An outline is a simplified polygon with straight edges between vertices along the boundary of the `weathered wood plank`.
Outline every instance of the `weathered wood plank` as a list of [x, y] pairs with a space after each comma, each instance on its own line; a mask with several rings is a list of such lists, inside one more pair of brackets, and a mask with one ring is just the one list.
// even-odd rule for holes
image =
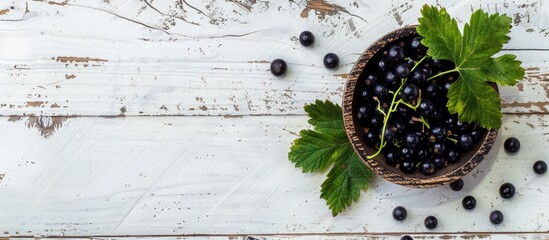
[[[323, 1], [280, 1], [274, 2], [252, 1], [193, 1], [153, 2], [99, 1], [80, 3], [60, 1], [7, 1], [0, 3], [5, 13], [1, 15], [0, 42], [0, 115], [85, 115], [89, 116], [144, 115], [270, 115], [303, 114], [302, 106], [318, 98], [339, 101], [344, 78], [361, 52], [380, 36], [402, 25], [415, 23], [423, 3], [404, 1], [394, 3], [341, 1], [336, 4]], [[511, 49], [545, 49], [542, 51], [514, 51], [529, 69], [528, 80], [519, 86], [502, 90], [504, 112], [547, 112], [547, 105], [549, 65], [545, 60], [549, 47], [547, 15], [548, 10], [541, 0], [519, 2], [506, 1], [491, 4], [470, 2], [436, 1], [463, 21], [472, 9], [481, 8], [508, 14], [514, 17], [512, 41], [505, 47]], [[283, 57], [291, 66], [288, 75], [282, 79], [273, 78], [268, 71], [270, 60]], [[317, 44], [311, 49], [302, 48], [295, 37], [303, 30], [310, 30], [317, 34]], [[341, 57], [342, 65], [337, 71], [328, 71], [322, 65], [322, 57], [328, 52], [335, 52]]]
[[[271, 116], [234, 118], [212, 117], [156, 117], [41, 119], [4, 119], [0, 122], [0, 148], [2, 155], [0, 191], [0, 234], [7, 236], [74, 236], [146, 234], [258, 234], [356, 233], [427, 232], [422, 223], [425, 217], [432, 214], [439, 218], [438, 232], [547, 232], [549, 228], [549, 202], [545, 199], [548, 186], [547, 175], [537, 177], [532, 170], [532, 163], [549, 155], [546, 144], [549, 140], [549, 115], [504, 115], [504, 125], [487, 161], [465, 178], [465, 188], [457, 193], [445, 187], [426, 190], [404, 188], [376, 178], [371, 187], [349, 210], [334, 218], [319, 197], [324, 174], [303, 174], [287, 160], [288, 147], [300, 129], [307, 127], [305, 116]], [[503, 152], [502, 143], [509, 135], [521, 139], [522, 149], [514, 157]], [[504, 182], [512, 182], [517, 187], [517, 194], [512, 200], [502, 200], [498, 195], [498, 188]], [[392, 207], [403, 205], [409, 210], [408, 219], [400, 224], [391, 218]], [[499, 208], [505, 215], [505, 222], [499, 226], [492, 226], [488, 220], [489, 211]], [[471, 212], [463, 211], [460, 200], [467, 194], [477, 197], [477, 208]], [[38, 126], [43, 122], [50, 123], [49, 138], [42, 138], [45, 129]]]

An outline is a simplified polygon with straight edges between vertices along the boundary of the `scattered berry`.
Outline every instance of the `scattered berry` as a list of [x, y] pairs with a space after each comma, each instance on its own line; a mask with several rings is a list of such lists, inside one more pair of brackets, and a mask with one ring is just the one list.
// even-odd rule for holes
[[503, 213], [501, 211], [497, 210], [490, 212], [489, 218], [491, 223], [497, 225], [503, 222], [504, 218]]
[[462, 201], [462, 205], [465, 209], [470, 210], [474, 209], [476, 206], [476, 199], [474, 197], [470, 196], [465, 196]]
[[315, 40], [315, 38], [313, 34], [309, 31], [303, 31], [299, 36], [299, 41], [301, 45], [305, 47], [309, 47], [312, 46]]
[[520, 142], [517, 138], [513, 137], [509, 137], [504, 143], [504, 148], [507, 152], [512, 153], [513, 153], [517, 152], [520, 148]]
[[547, 165], [544, 161], [540, 160], [534, 163], [533, 168], [534, 172], [538, 174], [544, 174], [547, 170]]
[[275, 59], [275, 60], [271, 62], [270, 69], [271, 73], [275, 76], [280, 77], [284, 75], [285, 75], [287, 69], [287, 65], [285, 61], [281, 59]]
[[406, 219], [407, 215], [407, 211], [404, 207], [400, 206], [399, 206], [395, 208], [394, 209], [392, 214], [394, 219], [398, 221], [402, 221]]
[[339, 58], [336, 54], [332, 53], [327, 53], [329, 54], [326, 54], [323, 60], [323, 63], [326, 68], [330, 69], [334, 69], [338, 67], [339, 63]]
[[408, 235], [403, 235], [405, 236], [402, 236], [400, 240], [413, 240], [413, 238], [412, 237]]
[[424, 221], [424, 225], [429, 229], [433, 229], [437, 227], [438, 223], [438, 221], [436, 217], [432, 216], [428, 216]]
[[458, 180], [453, 182], [449, 185], [452, 190], [455, 191], [459, 191], [463, 188], [464, 184], [464, 181], [461, 179]]
[[499, 190], [499, 193], [502, 198], [507, 199], [512, 198], [515, 194], [516, 190], [513, 184], [509, 183], [505, 183], [503, 184], [502, 184]]

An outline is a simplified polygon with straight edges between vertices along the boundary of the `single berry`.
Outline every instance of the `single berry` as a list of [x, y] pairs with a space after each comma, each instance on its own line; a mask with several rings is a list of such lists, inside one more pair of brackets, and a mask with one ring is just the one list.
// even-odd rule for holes
[[415, 155], [416, 159], [425, 159], [428, 155], [428, 150], [423, 148], [421, 148], [415, 151]]
[[470, 134], [473, 139], [475, 142], [479, 140], [481, 136], [481, 131], [477, 129], [473, 129]]
[[434, 157], [432, 161], [436, 168], [439, 169], [443, 168], [443, 167], [447, 166], [447, 162], [444, 158], [440, 157], [436, 156], [438, 157]]
[[458, 162], [460, 158], [460, 154], [456, 147], [452, 148], [450, 148], [447, 153], [447, 159], [449, 163], [454, 163]]
[[378, 134], [377, 135], [374, 131], [370, 130], [371, 131], [367, 131], [369, 132], [365, 134], [365, 142], [371, 146], [374, 147], [376, 143], [380, 142], [379, 141]]
[[426, 98], [422, 99], [420, 104], [419, 105], [418, 110], [419, 114], [425, 117], [430, 117], [432, 114], [434, 107], [432, 101]]
[[401, 157], [405, 160], [411, 160], [414, 154], [414, 150], [413, 152], [412, 148], [408, 147], [402, 147], [400, 151], [400, 153]]
[[394, 209], [392, 213], [394, 219], [398, 221], [402, 221], [406, 219], [407, 215], [407, 211], [404, 207], [400, 206], [399, 206], [395, 208]]
[[402, 236], [400, 240], [414, 240], [413, 237], [412, 237], [408, 235], [403, 235], [405, 236]]
[[373, 96], [375, 96], [379, 98], [383, 98], [383, 97], [387, 96], [388, 92], [388, 90], [385, 84], [379, 83], [378, 83], [374, 85], [373, 90]]
[[373, 74], [371, 74], [366, 77], [365, 84], [368, 86], [370, 86], [378, 82], [378, 78], [377, 75]]
[[400, 163], [400, 167], [401, 171], [405, 173], [410, 174], [414, 172], [416, 168], [415, 167], [413, 161], [409, 160], [405, 160]]
[[367, 118], [369, 110], [366, 106], [362, 106], [358, 109], [357, 118], [359, 119], [363, 119]]
[[[395, 131], [394, 131], [390, 128], [385, 128], [384, 137], [384, 141], [387, 142], [392, 142], [396, 135]], [[380, 139], [382, 138], [380, 134]]]
[[314, 43], [315, 39], [314, 35], [309, 31], [303, 31], [299, 36], [299, 41], [302, 46], [306, 47], [310, 47]]
[[473, 140], [471, 136], [467, 134], [463, 134], [459, 137], [458, 142], [459, 147], [462, 151], [466, 151], [470, 149], [472, 145], [473, 141]]
[[445, 144], [440, 142], [437, 142], [433, 144], [431, 148], [431, 152], [436, 155], [444, 156], [446, 152], [446, 148]]
[[470, 196], [465, 196], [462, 201], [462, 205], [465, 209], [470, 210], [474, 209], [476, 206], [476, 199], [474, 197]]
[[434, 174], [436, 170], [435, 167], [434, 163], [430, 161], [423, 161], [420, 165], [420, 172], [424, 175], [428, 176]]
[[513, 153], [517, 152], [520, 148], [520, 142], [517, 138], [513, 137], [508, 137], [504, 143], [504, 148], [507, 152], [512, 153]]
[[458, 180], [453, 182], [449, 185], [452, 190], [455, 191], [459, 191], [463, 188], [464, 184], [464, 181], [461, 179]]
[[403, 49], [399, 46], [398, 45], [394, 45], [390, 47], [387, 52], [387, 58], [390, 62], [394, 63], [403, 60], [405, 56], [404, 53]]
[[443, 126], [433, 126], [430, 130], [430, 136], [431, 134], [430, 141], [432, 142], [439, 141], [443, 141], [445, 140], [447, 131], [446, 130]]
[[364, 90], [361, 94], [362, 99], [366, 101], [367, 102], [369, 102], [371, 97], [373, 96], [371, 95], [370, 91], [366, 90]]
[[411, 74], [409, 78], [410, 82], [416, 84], [422, 85], [426, 80], [426, 76], [425, 72], [420, 69], [415, 69]]
[[544, 161], [540, 160], [534, 163], [533, 168], [534, 172], [538, 174], [544, 174], [547, 170], [547, 165]]
[[401, 83], [401, 79], [392, 71], [388, 71], [385, 75], [385, 82], [390, 89], [395, 90], [399, 87]]
[[409, 47], [413, 55], [417, 58], [419, 58], [426, 54], [426, 48], [425, 46], [421, 44], [421, 41], [422, 37], [418, 36], [413, 38], [412, 38], [409, 44]]
[[395, 73], [398, 77], [403, 78], [407, 77], [410, 72], [410, 70], [407, 64], [408, 63], [401, 63], [397, 65], [396, 65], [395, 69]]
[[389, 65], [386, 59], [384, 58], [382, 58], [378, 63], [378, 70], [381, 72], [386, 72], [388, 70], [389, 66]]
[[435, 81], [430, 81], [426, 87], [425, 88], [425, 92], [426, 96], [430, 97], [435, 98], [438, 96], [440, 89], [440, 88], [439, 84]]
[[326, 54], [323, 60], [324, 66], [329, 69], [334, 69], [338, 67], [339, 63], [339, 58], [336, 54], [332, 53], [327, 53], [329, 54]]
[[405, 135], [404, 142], [405, 146], [407, 146], [411, 148], [416, 148], [419, 144], [419, 138], [416, 134], [410, 133], [409, 133]]
[[516, 190], [513, 184], [509, 183], [506, 183], [502, 184], [499, 190], [499, 193], [502, 198], [507, 199], [511, 198], [515, 195], [516, 191]]
[[433, 229], [437, 227], [438, 223], [438, 221], [436, 217], [432, 216], [428, 216], [424, 221], [424, 225], [429, 229]]
[[394, 151], [390, 151], [384, 154], [385, 160], [386, 163], [391, 166], [395, 166], [398, 162], [399, 158], [398, 153]]
[[401, 94], [402, 99], [406, 101], [407, 102], [411, 102], [417, 98], [419, 93], [418, 90], [417, 86], [414, 84], [405, 84], [403, 88]]
[[276, 59], [272, 61], [270, 66], [270, 70], [273, 75], [279, 77], [283, 76], [285, 74], [287, 69], [287, 65], [285, 61], [281, 59]]
[[489, 218], [491, 223], [497, 225], [503, 222], [504, 218], [503, 213], [501, 211], [497, 210], [490, 212]]

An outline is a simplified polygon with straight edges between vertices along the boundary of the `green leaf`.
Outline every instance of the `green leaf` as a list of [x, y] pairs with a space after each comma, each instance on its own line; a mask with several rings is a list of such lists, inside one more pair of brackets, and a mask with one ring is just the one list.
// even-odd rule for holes
[[525, 74], [525, 70], [520, 66], [521, 62], [517, 60], [515, 60], [516, 56], [508, 54], [506, 54], [496, 58], [494, 58], [489, 61], [481, 66], [480, 69], [485, 76], [485, 79], [494, 82], [507, 86], [511, 86], [515, 85], [518, 79], [522, 79]]
[[460, 54], [462, 37], [457, 25], [457, 22], [449, 16], [445, 8], [439, 9], [433, 6], [424, 5], [423, 9], [421, 11], [422, 17], [418, 19], [419, 25], [416, 29], [419, 34], [424, 37], [421, 42], [424, 45], [429, 47], [428, 51], [428, 55], [436, 59], [444, 59], [451, 60], [458, 59]]
[[327, 178], [323, 183], [321, 187], [321, 197], [326, 200], [326, 202], [332, 212], [333, 217], [337, 215], [359, 198], [361, 190], [367, 190], [370, 179], [373, 174], [358, 157], [352, 148], [348, 143], [342, 151], [342, 155], [328, 174]]
[[305, 172], [323, 171], [333, 164], [332, 168], [329, 172], [327, 178], [321, 187], [321, 198], [325, 199], [328, 206], [334, 216], [341, 212], [360, 196], [360, 191], [367, 189], [369, 181], [373, 174], [359, 158], [352, 147], [345, 133], [342, 115], [342, 110], [340, 106], [327, 100], [323, 101], [318, 100], [313, 104], [309, 104], [305, 106], [305, 110], [310, 118], [308, 122], [314, 126], [314, 130], [302, 130], [299, 138], [294, 141], [292, 146], [288, 155], [290, 161], [294, 163], [296, 167], [300, 167]]
[[341, 152], [342, 148], [349, 144], [349, 140], [346, 137], [344, 138], [323, 133], [311, 130], [302, 130], [300, 133], [300, 138], [295, 140], [291, 148], [288, 156], [290, 161], [294, 163], [296, 167], [301, 167], [303, 172], [324, 171], [328, 166], [334, 162], [334, 160], [341, 156]]
[[346, 137], [344, 127], [341, 107], [337, 104], [332, 103], [328, 100], [322, 101], [318, 100], [313, 104], [309, 104], [305, 105], [304, 109], [307, 114], [310, 118], [307, 122], [312, 125], [316, 131], [327, 133], [337, 136]]
[[448, 93], [448, 98], [453, 100], [447, 102], [448, 110], [452, 113], [458, 113], [458, 120], [465, 122], [474, 122], [481, 123], [483, 127], [490, 129], [499, 128], [502, 123], [502, 114], [500, 110], [500, 100], [496, 91], [489, 85], [475, 77], [468, 76], [469, 73], [473, 74], [475, 72], [463, 72], [465, 78], [460, 78], [450, 86]]
[[456, 21], [450, 17], [444, 8], [440, 9], [425, 5], [422, 10], [422, 16], [419, 20], [420, 24], [417, 28], [418, 33], [425, 38], [421, 42], [429, 48], [427, 54], [435, 59], [444, 59], [454, 61], [456, 69], [460, 74], [460, 79], [453, 83], [448, 93], [448, 106], [450, 113], [457, 113], [460, 121], [467, 122], [476, 122], [489, 129], [500, 127], [502, 114], [500, 107], [500, 99], [496, 91], [486, 82], [493, 82], [508, 86], [513, 85], [524, 77], [524, 69], [520, 66], [521, 62], [516, 60], [514, 55], [505, 54], [497, 58], [491, 57], [502, 50], [503, 45], [509, 41], [508, 35], [511, 25], [511, 18], [504, 15], [494, 14], [490, 15], [482, 10], [478, 10], [472, 14], [469, 23], [465, 24], [463, 34], [459, 31]]

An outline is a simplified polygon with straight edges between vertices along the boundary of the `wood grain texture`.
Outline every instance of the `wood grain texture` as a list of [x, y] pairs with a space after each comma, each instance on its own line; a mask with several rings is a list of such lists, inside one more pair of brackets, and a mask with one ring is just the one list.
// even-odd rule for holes
[[[413, 232], [416, 239], [547, 239], [549, 224], [546, 176], [535, 176], [530, 168], [533, 162], [549, 155], [548, 142], [549, 66], [546, 55], [549, 50], [549, 5], [541, 0], [485, 2], [440, 0], [418, 1], [341, 1], [307, 0], [300, 1], [212, 0], [131, 1], [125, 0], [0, 0], [0, 137], [0, 237], [80, 237], [84, 239], [148, 239], [152, 238], [203, 239], [397, 239], [401, 234]], [[365, 48], [384, 34], [400, 27], [417, 23], [419, 9], [425, 3], [445, 6], [462, 24], [473, 10], [480, 8], [507, 14], [513, 18], [512, 40], [505, 47], [507, 53], [515, 53], [527, 69], [527, 79], [515, 87], [500, 88], [503, 100], [504, 125], [487, 161], [465, 178], [466, 186], [460, 193], [444, 187], [427, 190], [408, 189], [377, 178], [355, 205], [334, 219], [320, 196], [320, 186], [326, 174], [303, 174], [287, 160], [287, 150], [301, 128], [308, 128], [302, 106], [318, 98], [341, 102], [344, 84], [353, 64]], [[270, 60], [283, 57], [289, 64], [289, 73], [283, 80], [272, 77], [268, 71]], [[508, 136], [519, 137], [524, 147], [515, 157], [504, 154], [501, 144]], [[513, 200], [504, 200], [497, 196], [497, 188], [505, 181], [513, 182], [519, 191]], [[328, 71], [322, 65], [322, 57], [329, 52], [338, 53], [342, 64], [338, 70]], [[296, 38], [303, 29], [313, 31], [317, 41], [313, 48], [302, 48]], [[406, 206], [410, 217], [403, 223], [394, 222], [389, 214], [396, 205]], [[501, 209], [506, 219], [502, 226], [491, 226], [486, 218], [491, 209]], [[465, 212], [460, 206], [461, 198], [469, 194], [477, 196], [478, 206], [474, 212]], [[426, 231], [421, 222], [429, 213], [439, 217], [440, 225], [435, 231]]]
[[[431, 214], [439, 218], [438, 232], [547, 232], [549, 228], [548, 203], [546, 196], [548, 175], [536, 176], [532, 170], [532, 163], [549, 155], [549, 149], [545, 146], [549, 138], [548, 115], [506, 115], [496, 143], [485, 161], [474, 171], [464, 178], [465, 186], [461, 192], [454, 192], [445, 186], [427, 190], [405, 188], [376, 178], [368, 191], [348, 210], [334, 218], [319, 195], [324, 174], [303, 174], [287, 160], [288, 147], [300, 129], [307, 127], [306, 116], [275, 116], [234, 118], [212, 117], [177, 117], [77, 118], [67, 119], [54, 135], [44, 139], [26, 125], [25, 118], [18, 121], [0, 121], [0, 136], [0, 149], [5, 160], [0, 166], [0, 173], [5, 174], [0, 186], [0, 232], [7, 236], [78, 236], [144, 234], [274, 234], [427, 232], [422, 219]], [[514, 136], [521, 140], [522, 148], [516, 156], [510, 156], [502, 150], [503, 141], [510, 136]], [[511, 182], [517, 187], [517, 194], [512, 200], [501, 200], [496, 190], [504, 182]], [[399, 205], [405, 206], [409, 212], [407, 220], [401, 223], [393, 221], [391, 215], [392, 208]], [[488, 220], [489, 211], [499, 208], [505, 215], [505, 222], [499, 226], [492, 226]], [[460, 200], [467, 194], [477, 197], [477, 208], [471, 212], [463, 211]]]
[[[416, 24], [422, 2], [396, 1], [390, 5], [377, 1], [340, 1], [333, 3], [322, 1], [156, 1], [95, 1], [81, 2], [59, 1], [6, 1], [1, 3], [0, 9], [11, 9], [1, 16], [0, 64], [0, 115], [82, 115], [86, 116], [147, 115], [270, 115], [303, 114], [302, 106], [317, 99], [340, 100], [345, 78], [360, 54], [380, 36], [404, 25]], [[506, 13], [514, 18], [511, 40], [505, 47], [518, 56], [529, 69], [527, 79], [519, 86], [502, 89], [504, 111], [509, 113], [520, 112], [547, 112], [549, 65], [545, 60], [549, 48], [547, 16], [549, 12], [546, 4], [540, 0], [519, 2], [506, 1], [490, 4], [481, 4], [473, 2], [426, 1], [444, 6], [462, 22], [477, 8]], [[268, 72], [270, 60], [283, 57], [289, 64], [289, 74], [280, 80]], [[322, 58], [328, 51], [339, 54], [342, 66], [334, 71], [328, 71], [322, 65]], [[315, 32], [317, 41], [313, 48], [302, 48], [295, 37], [304, 30]]]

